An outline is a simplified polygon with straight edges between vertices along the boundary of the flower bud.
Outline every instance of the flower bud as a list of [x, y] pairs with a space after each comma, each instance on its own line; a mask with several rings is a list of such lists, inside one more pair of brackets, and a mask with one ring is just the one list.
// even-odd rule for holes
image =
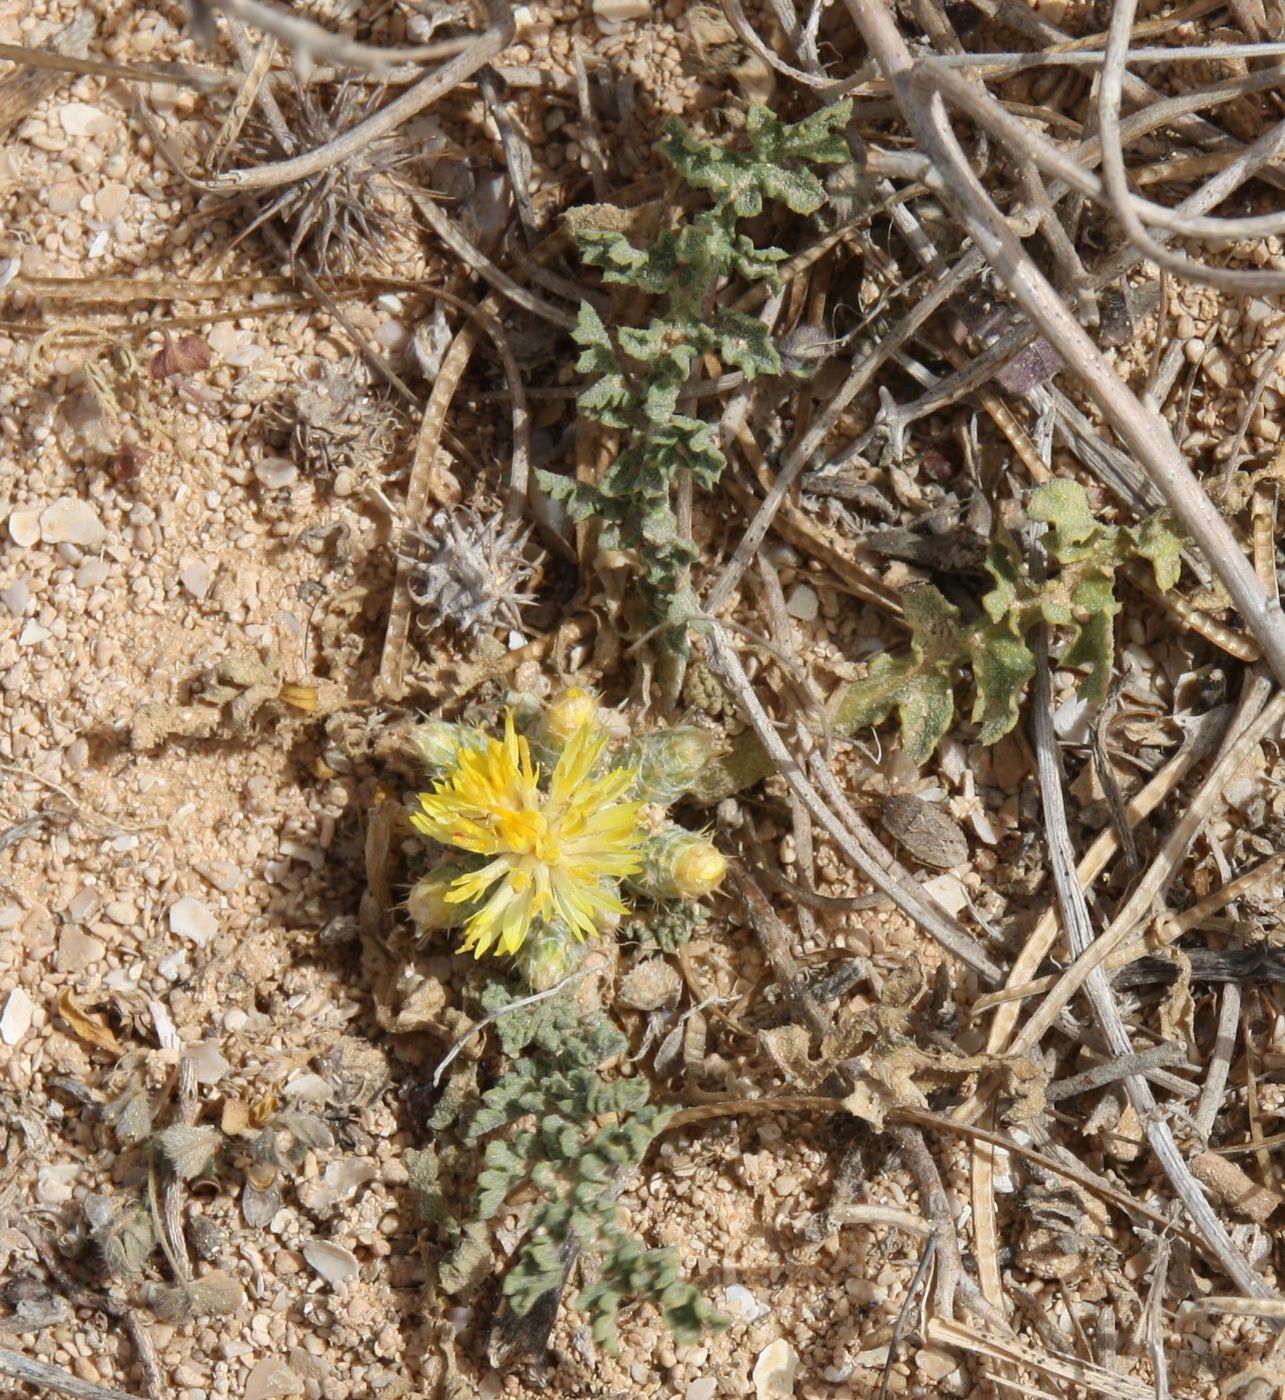
[[557, 918], [533, 927], [516, 958], [517, 964], [524, 978], [534, 992], [548, 991], [570, 973], [579, 964], [585, 947], [569, 927]]
[[717, 741], [709, 731], [689, 726], [657, 731], [637, 738], [622, 751], [617, 761], [619, 766], [635, 768], [637, 776], [631, 795], [634, 799], [665, 806], [672, 804], [691, 786], [714, 753]]
[[449, 864], [438, 867], [417, 881], [411, 889], [406, 901], [406, 908], [422, 936], [436, 930], [452, 929], [461, 926], [474, 910], [467, 902], [448, 902], [447, 896], [456, 880], [465, 872], [461, 867]]
[[422, 763], [432, 777], [440, 778], [457, 765], [460, 752], [467, 749], [478, 750], [484, 747], [487, 741], [486, 733], [476, 728], [439, 720], [428, 720], [414, 727], [408, 736], [407, 747], [410, 753]]
[[643, 849], [644, 869], [628, 881], [638, 892], [656, 900], [682, 899], [698, 900], [716, 890], [726, 875], [727, 865], [725, 858], [711, 842], [670, 822], [650, 837]]
[[597, 699], [588, 691], [579, 687], [567, 687], [552, 695], [540, 718], [539, 737], [548, 748], [558, 754], [580, 729], [597, 718]]

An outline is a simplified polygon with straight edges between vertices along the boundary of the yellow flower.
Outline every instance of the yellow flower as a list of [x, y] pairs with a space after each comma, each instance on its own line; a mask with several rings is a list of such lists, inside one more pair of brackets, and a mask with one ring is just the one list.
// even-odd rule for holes
[[641, 869], [639, 849], [644, 836], [639, 803], [619, 801], [634, 780], [630, 770], [616, 769], [591, 777], [608, 738], [591, 720], [580, 727], [565, 746], [544, 793], [526, 739], [516, 734], [512, 713], [507, 714], [503, 741], [489, 738], [476, 749], [459, 749], [455, 766], [430, 794], [421, 795], [410, 822], [422, 833], [448, 846], [490, 858], [484, 865], [453, 880], [445, 899], [452, 903], [486, 902], [467, 920], [464, 947], [479, 957], [495, 944], [497, 953], [516, 953], [536, 921], [558, 917], [581, 939], [597, 932], [597, 918], [627, 913], [616, 893], [616, 881]]

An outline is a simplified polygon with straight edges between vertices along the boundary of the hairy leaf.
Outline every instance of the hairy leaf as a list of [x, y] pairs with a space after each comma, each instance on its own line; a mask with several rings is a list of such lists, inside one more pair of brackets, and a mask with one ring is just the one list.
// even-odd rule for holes
[[752, 109], [746, 126], [750, 149], [731, 150], [697, 138], [680, 120], [667, 125], [660, 149], [690, 185], [711, 195], [713, 206], [659, 233], [649, 248], [640, 248], [615, 229], [585, 229], [578, 235], [584, 261], [602, 269], [604, 281], [628, 285], [660, 299], [656, 312], [644, 326], [619, 327], [614, 338], [593, 308], [582, 308], [575, 327], [580, 372], [595, 378], [579, 395], [578, 409], [586, 417], [622, 434], [620, 453], [596, 486], [552, 484], [546, 472], [537, 477], [546, 491], [566, 504], [576, 522], [595, 517], [605, 522], [601, 542], [605, 548], [638, 550], [640, 585], [652, 625], [659, 628], [657, 665], [679, 685], [689, 650], [685, 629], [696, 612], [687, 574], [697, 552], [691, 541], [676, 539], [669, 496], [678, 473], [688, 471], [697, 485], [708, 490], [717, 484], [727, 463], [707, 423], [678, 411], [682, 391], [700, 356], [710, 349], [749, 377], [781, 373], [780, 357], [764, 323], [717, 301], [730, 277], [778, 284], [777, 266], [788, 257], [782, 248], [760, 248], [736, 226], [775, 199], [797, 213], [813, 213], [825, 200], [824, 188], [807, 167], [851, 158], [842, 130], [852, 114], [847, 100], [790, 125], [762, 107]]
[[1186, 542], [1172, 529], [1170, 524], [1163, 516], [1153, 516], [1142, 522], [1137, 531], [1136, 554], [1152, 563], [1156, 584], [1161, 590], [1166, 591], [1176, 586], [1181, 572], [1181, 554]]
[[1146, 520], [1134, 529], [1099, 524], [1092, 516], [1084, 490], [1076, 481], [1060, 480], [1042, 484], [1030, 496], [1028, 515], [1050, 526], [1042, 541], [1052, 562], [1047, 578], [1033, 578], [1012, 535], [1001, 529], [988, 551], [985, 565], [993, 584], [981, 600], [985, 616], [967, 622], [934, 586], [921, 586], [904, 595], [903, 608], [912, 639], [908, 656], [876, 655], [864, 677], [848, 688], [837, 709], [834, 722], [841, 733], [897, 714], [905, 748], [918, 763], [926, 760], [953, 721], [953, 680], [966, 666], [973, 672], [975, 695], [972, 717], [983, 743], [993, 743], [1015, 727], [1024, 690], [1034, 670], [1034, 658], [1025, 638], [1040, 623], [1071, 630], [1059, 659], [1062, 665], [1089, 669], [1079, 688], [1089, 701], [1100, 701], [1106, 694], [1114, 661], [1113, 623], [1121, 608], [1114, 591], [1116, 570], [1131, 557], [1148, 558], [1162, 587], [1177, 582], [1183, 542], [1160, 517]]

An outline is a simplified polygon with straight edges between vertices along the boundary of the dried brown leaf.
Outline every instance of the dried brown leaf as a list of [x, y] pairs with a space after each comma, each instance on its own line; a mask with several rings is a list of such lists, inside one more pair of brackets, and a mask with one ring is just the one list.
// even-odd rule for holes
[[67, 989], [61, 996], [59, 1002], [59, 1011], [63, 1018], [76, 1036], [87, 1043], [117, 1055], [123, 1054], [124, 1050], [109, 1026], [89, 1016], [76, 1002], [73, 992]]
[[167, 331], [162, 349], [155, 353], [149, 362], [149, 374], [156, 381], [182, 374], [204, 371], [210, 364], [210, 349], [204, 338], [196, 334], [185, 336], [174, 342]]

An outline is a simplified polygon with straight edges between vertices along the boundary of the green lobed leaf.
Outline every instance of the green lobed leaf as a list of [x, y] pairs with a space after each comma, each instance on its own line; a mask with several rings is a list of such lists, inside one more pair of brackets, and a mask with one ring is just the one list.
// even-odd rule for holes
[[476, 1289], [489, 1276], [491, 1261], [491, 1245], [490, 1232], [485, 1221], [479, 1219], [466, 1222], [452, 1248], [437, 1262], [437, 1282], [449, 1296], [457, 1296]]
[[1016, 637], [1002, 624], [989, 624], [978, 632], [971, 641], [972, 663], [976, 689], [972, 720], [981, 726], [980, 739], [983, 744], [995, 743], [1016, 725], [1021, 694], [1035, 667], [1034, 657], [1024, 641]]
[[1080, 683], [1078, 689], [1085, 698], [1098, 704], [1106, 697], [1114, 664], [1114, 616], [1119, 606], [1110, 610], [1102, 610], [1084, 622], [1059, 657], [1059, 664], [1065, 667], [1087, 666], [1090, 672]]
[[934, 663], [908, 658], [896, 658], [883, 654], [872, 659], [865, 678], [848, 687], [835, 715], [835, 728], [844, 734], [867, 725], [880, 723], [895, 711], [898, 717], [904, 747], [919, 764], [927, 761], [954, 719], [953, 667], [948, 663]]
[[779, 374], [781, 370], [780, 357], [767, 326], [759, 318], [727, 308], [716, 315], [714, 326], [718, 351], [724, 362], [741, 370], [751, 379], [763, 374]]
[[739, 234], [729, 248], [730, 269], [749, 281], [765, 281], [775, 289], [780, 283], [777, 264], [786, 261], [789, 256], [786, 250], [773, 246], [758, 248], [747, 235]]
[[1026, 510], [1031, 519], [1050, 525], [1050, 534], [1045, 540], [1045, 546], [1053, 557], [1065, 563], [1060, 552], [1063, 546], [1080, 544], [1100, 528], [1090, 509], [1084, 488], [1077, 482], [1069, 479], [1059, 479], [1041, 484], [1032, 493]]
[[1181, 555], [1186, 543], [1163, 516], [1152, 516], [1142, 522], [1136, 533], [1136, 553], [1151, 562], [1157, 586], [1164, 592], [1177, 585], [1181, 571]]
[[902, 604], [906, 622], [912, 633], [912, 652], [918, 659], [934, 662], [948, 658], [952, 660], [960, 653], [961, 645], [958, 637], [960, 613], [933, 585], [920, 585], [909, 590], [903, 595]]
[[710, 143], [697, 140], [681, 120], [674, 118], [666, 125], [660, 145], [661, 151], [687, 183], [696, 188], [709, 190], [721, 198], [730, 192], [736, 177], [735, 164], [729, 160], [729, 153]]
[[[495, 1021], [494, 1028], [502, 1050], [506, 1055], [515, 1056], [530, 1045], [553, 1054], [558, 1050], [572, 1029], [582, 1023], [585, 1014], [572, 1001], [573, 991], [568, 988], [551, 998], [504, 1012]], [[493, 978], [488, 980], [481, 993], [480, 1000], [482, 1010], [486, 1013], [501, 1011], [525, 994], [505, 979]]]
[[581, 391], [577, 398], [577, 405], [579, 412], [611, 428], [626, 429], [632, 426], [634, 395], [623, 375], [616, 371], [610, 371]]
[[792, 211], [799, 214], [812, 214], [825, 203], [825, 189], [819, 179], [809, 170], [802, 168], [768, 167], [761, 173], [760, 182], [764, 194], [784, 204]]
[[1001, 531], [988, 550], [985, 561], [985, 567], [995, 584], [983, 597], [982, 605], [992, 622], [998, 623], [1010, 613], [1016, 601], [1022, 570], [1015, 543], [1008, 531]]
[[662, 234], [650, 249], [643, 250], [636, 247], [619, 231], [594, 229], [581, 231], [577, 240], [583, 262], [602, 268], [604, 282], [634, 286], [640, 290], [655, 295], [665, 291], [672, 276], [675, 259], [672, 238]]
[[586, 349], [597, 348], [605, 351], [610, 355], [614, 354], [610, 336], [605, 325], [596, 309], [587, 301], [581, 301], [577, 314], [576, 324], [572, 331], [572, 336], [576, 343]]
[[790, 157], [825, 164], [839, 164], [851, 159], [852, 153], [843, 135], [843, 130], [852, 118], [853, 100], [849, 98], [817, 111], [793, 124], [784, 124], [765, 105], [753, 104], [747, 113], [746, 130], [754, 150], [767, 158], [780, 159]]

